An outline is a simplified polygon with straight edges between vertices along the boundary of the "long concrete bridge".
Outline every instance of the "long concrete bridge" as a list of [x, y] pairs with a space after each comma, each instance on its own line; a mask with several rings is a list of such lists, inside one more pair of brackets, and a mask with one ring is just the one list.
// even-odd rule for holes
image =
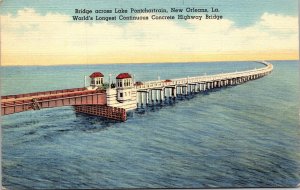
[[161, 80], [141, 82], [135, 82], [130, 73], [122, 73], [117, 76], [115, 83], [109, 83], [106, 88], [104, 82], [104, 76], [101, 72], [96, 72], [90, 75], [90, 85], [83, 88], [79, 88], [30, 93], [24, 94], [1, 96], [1, 115], [7, 115], [25, 111], [64, 106], [74, 106], [76, 112], [80, 112], [92, 115], [96, 115], [115, 120], [125, 121], [127, 111], [163, 103], [167, 101], [174, 101], [178, 97], [182, 98], [192, 93], [199, 93], [217, 88], [242, 84], [248, 81], [258, 79], [271, 73], [273, 69], [273, 65], [264, 61], [260, 61], [265, 67], [257, 69], [235, 72], [182, 78]]
[[248, 81], [257, 79], [267, 75], [273, 70], [273, 65], [264, 61], [258, 62], [265, 65], [263, 68], [244, 71], [209, 75], [200, 76], [183, 78], [162, 80], [152, 81], [148, 81], [136, 86], [137, 92], [139, 92], [140, 97], [139, 95], [138, 99], [141, 105], [150, 104], [154, 101], [162, 101], [169, 97], [175, 98], [179, 95], [187, 95], [190, 93], [195, 93], [221, 87], [237, 85], [244, 83]]

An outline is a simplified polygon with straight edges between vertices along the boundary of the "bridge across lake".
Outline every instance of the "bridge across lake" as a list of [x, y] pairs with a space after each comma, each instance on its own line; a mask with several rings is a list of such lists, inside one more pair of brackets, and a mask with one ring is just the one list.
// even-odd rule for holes
[[195, 93], [221, 87], [236, 85], [244, 83], [248, 81], [257, 79], [267, 75], [273, 70], [273, 65], [267, 62], [264, 61], [260, 62], [266, 66], [262, 68], [244, 71], [218, 74], [183, 78], [162, 80], [153, 81], [149, 81], [142, 83], [136, 87], [137, 91], [139, 94], [138, 101], [142, 107], [145, 103], [148, 104], [154, 100], [159, 101], [164, 101], [167, 97], [172, 98], [176, 98], [177, 95], [186, 95], [190, 93]]
[[106, 118], [124, 121], [126, 120], [126, 112], [137, 108], [174, 100], [179, 97], [182, 97], [192, 93], [198, 93], [216, 88], [242, 84], [248, 81], [258, 79], [271, 73], [273, 69], [273, 65], [264, 61], [260, 61], [265, 67], [257, 69], [235, 72], [210, 75], [197, 76], [191, 77], [151, 81], [139, 82], [135, 82], [129, 73], [122, 73], [117, 76], [115, 84], [109, 84], [105, 90], [104, 85], [104, 76], [101, 72], [96, 72], [90, 75], [91, 81], [90, 86], [82, 88], [78, 88], [52, 91], [38, 92], [24, 94], [1, 96], [1, 115], [7, 115], [25, 111], [64, 106], [74, 106], [75, 111], [93, 115], [101, 116]]

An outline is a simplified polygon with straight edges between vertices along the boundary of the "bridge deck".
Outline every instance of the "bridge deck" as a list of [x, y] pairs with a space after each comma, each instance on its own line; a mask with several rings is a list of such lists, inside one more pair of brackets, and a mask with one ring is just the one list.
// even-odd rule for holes
[[163, 80], [149, 81], [143, 82], [143, 84], [135, 87], [139, 90], [147, 89], [162, 88], [169, 86], [176, 86], [189, 84], [194, 83], [201, 83], [217, 81], [226, 80], [237, 78], [248, 77], [258, 75], [263, 75], [267, 74], [273, 70], [273, 65], [267, 62], [263, 61], [262, 62], [258, 62], [265, 65], [266, 66], [262, 68], [243, 71], [227, 73], [224, 73], [212, 75], [197, 76], [193, 77], [181, 78], [172, 79], [168, 81]]
[[106, 105], [106, 95], [105, 91], [87, 90], [83, 88], [75, 88], [77, 89], [72, 89], [51, 91], [32, 93], [16, 95], [11, 95], [2, 97], [1, 104], [1, 115], [6, 115], [30, 110], [34, 110], [38, 109], [55, 107], [77, 105]]
[[3, 100], [8, 99], [15, 99], [25, 97], [30, 97], [44, 95], [48, 95], [64, 93], [73, 92], [83, 91], [86, 89], [84, 88], [72, 88], [72, 89], [56, 90], [49, 91], [37, 92], [21, 94], [15, 95], [11, 95], [1, 96], [2, 101]]
[[25, 102], [29, 100], [30, 101], [33, 99], [42, 100], [60, 98], [76, 96], [80, 95], [91, 94], [95, 93], [95, 90], [83, 90], [81, 91], [67, 92], [52, 94], [47, 95], [42, 93], [40, 94], [35, 95], [31, 96], [20, 96], [4, 99], [2, 99], [1, 103], [5, 105], [13, 102]]
[[[84, 88], [73, 88], [75, 89], [56, 90], [52, 91], [38, 92], [23, 94], [3, 96], [1, 98], [1, 115], [6, 115], [29, 110], [38, 110], [43, 108], [47, 108], [65, 106], [95, 105], [107, 105], [107, 99], [105, 90], [100, 91], [96, 90], [88, 90]], [[190, 90], [195, 92], [197, 84], [207, 84], [207, 89], [218, 87], [225, 85], [239, 84], [249, 80], [253, 80], [264, 76], [270, 73], [273, 69], [273, 65], [266, 62], [259, 62], [266, 66], [262, 68], [236, 72], [217, 74], [174, 79], [170, 80], [165, 80], [149, 81], [145, 82], [140, 85], [135, 86], [136, 90], [141, 93], [146, 92], [146, 97], [149, 92], [152, 96], [151, 90], [159, 90], [161, 99], [163, 96], [165, 88], [171, 88], [173, 96], [176, 96], [177, 87], [185, 88], [185, 94], [190, 87]], [[100, 108], [101, 107], [93, 107], [93, 109]], [[183, 92], [183, 89], [179, 90]]]

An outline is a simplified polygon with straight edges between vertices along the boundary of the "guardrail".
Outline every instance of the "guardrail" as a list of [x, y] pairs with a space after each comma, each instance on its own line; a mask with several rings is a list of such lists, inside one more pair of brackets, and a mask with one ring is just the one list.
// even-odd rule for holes
[[57, 90], [47, 91], [39, 92], [27, 93], [15, 95], [9, 95], [1, 96], [1, 98], [2, 100], [7, 99], [20, 98], [36, 96], [45, 95], [50, 95], [64, 93], [80, 91], [82, 91], [86, 88], [73, 88], [71, 89]]
[[185, 84], [196, 82], [205, 82], [218, 80], [222, 80], [234, 78], [256, 75], [267, 73], [272, 71], [273, 69], [273, 65], [265, 61], [259, 61], [259, 63], [264, 64], [266, 67], [255, 69], [243, 71], [226, 73], [212, 75], [208, 75], [192, 77], [174, 79], [170, 79], [170, 82], [165, 82], [165, 80], [159, 80], [153, 81], [141, 82], [144, 84], [140, 85], [137, 85], [135, 88], [139, 90], [151, 88], [160, 88], [166, 86]]

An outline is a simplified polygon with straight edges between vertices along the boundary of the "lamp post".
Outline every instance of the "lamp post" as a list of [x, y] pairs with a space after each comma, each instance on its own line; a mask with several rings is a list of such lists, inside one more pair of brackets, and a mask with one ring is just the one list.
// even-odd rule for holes
[[112, 74], [109, 74], [109, 90], [111, 87], [111, 78]]

